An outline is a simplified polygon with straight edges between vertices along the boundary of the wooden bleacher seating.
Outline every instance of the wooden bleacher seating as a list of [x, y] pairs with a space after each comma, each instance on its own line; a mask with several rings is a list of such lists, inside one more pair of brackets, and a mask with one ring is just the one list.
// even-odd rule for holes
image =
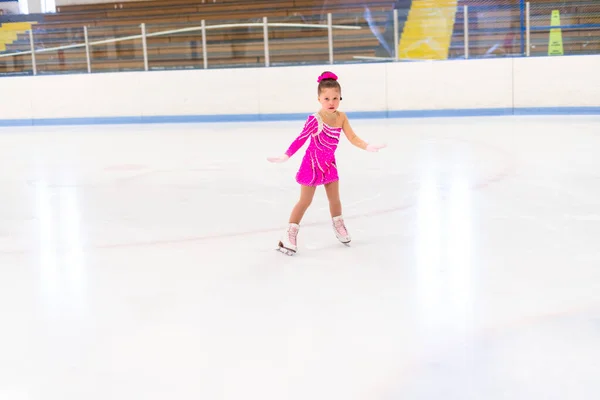
[[[459, 2], [452, 44], [449, 57], [458, 58], [464, 56], [463, 4], [469, 6], [469, 52], [471, 57], [521, 55], [521, 26], [519, 0], [504, 0], [499, 4], [484, 0], [464, 0]], [[536, 30], [535, 27], [550, 26], [550, 12], [555, 9], [559, 10], [561, 15], [561, 25], [573, 27], [568, 29], [562, 29], [564, 54], [581, 54], [600, 53], [600, 28], [579, 26], [585, 24], [600, 24], [600, 3], [596, 1], [576, 0], [558, 2], [554, 0], [537, 0], [530, 2], [531, 34], [530, 32], [531, 44], [536, 46], [529, 51], [531, 55], [546, 55], [548, 51], [548, 44], [549, 34], [548, 30]]]
[[[101, 40], [140, 34], [140, 24], [145, 22], [148, 33], [199, 25], [202, 19], [209, 24], [243, 22], [261, 22], [263, 15], [276, 22], [324, 22], [324, 13], [333, 12], [335, 24], [360, 25], [363, 29], [359, 31], [334, 30], [335, 61], [353, 61], [355, 56], [373, 56], [379, 44], [363, 17], [365, 2], [374, 14], [378, 27], [382, 32], [392, 11], [394, 0], [349, 0], [330, 2], [314, 0], [148, 0], [140, 1], [63, 6], [58, 8], [56, 14], [48, 14], [35, 28], [35, 40], [37, 48], [46, 48], [84, 42], [83, 26], [88, 26], [89, 41]], [[521, 51], [519, 0], [502, 0], [502, 8], [487, 0], [464, 0], [459, 2], [449, 58], [460, 58], [464, 54], [462, 16], [462, 5], [469, 5], [470, 57], [518, 55]], [[207, 50], [209, 66], [264, 66], [263, 28], [239, 28], [235, 29], [207, 31]], [[271, 63], [300, 63], [306, 60], [325, 62], [329, 60], [326, 30], [307, 28], [300, 29], [271, 28], [269, 38]], [[203, 63], [200, 31], [147, 38], [150, 68], [201, 68]], [[596, 2], [537, 0], [531, 7], [532, 26], [548, 26], [550, 9], [560, 9], [562, 25], [600, 24], [600, 4]], [[93, 46], [91, 52], [93, 70], [140, 70], [143, 66], [141, 40]], [[87, 71], [84, 48], [35, 54], [39, 72]], [[579, 54], [600, 53], [600, 28], [582, 28], [563, 29], [563, 43], [565, 54]], [[0, 73], [25, 71], [31, 67], [29, 55], [0, 59]], [[548, 31], [531, 31], [532, 55], [547, 53]], [[29, 51], [29, 37], [23, 33], [16, 42], [8, 46], [9, 51]]]
[[[148, 33], [199, 25], [203, 18], [208, 24], [240, 22], [261, 22], [263, 15], [279, 22], [323, 22], [323, 13], [334, 12], [335, 24], [363, 25], [362, 31], [334, 31], [334, 45], [336, 61], [351, 61], [355, 55], [372, 55], [379, 44], [362, 17], [365, 0], [348, 0], [332, 3], [313, 0], [256, 0], [251, 2], [236, 0], [218, 0], [214, 3], [200, 0], [154, 0], [148, 1], [61, 7], [56, 14], [47, 16], [35, 29], [36, 48], [46, 48], [84, 42], [83, 25], [88, 26], [89, 41], [107, 39], [140, 34], [139, 24], [146, 23]], [[264, 49], [262, 28], [227, 29], [207, 32], [207, 50], [209, 66], [222, 65], [264, 65]], [[282, 62], [301, 62], [305, 60], [326, 62], [329, 58], [328, 52], [327, 29], [271, 28], [269, 38], [271, 64]], [[148, 37], [147, 42], [150, 68], [193, 67], [203, 67], [200, 31], [159, 37]], [[94, 71], [105, 70], [139, 70], [143, 65], [141, 41], [135, 40], [92, 47], [92, 67]], [[79, 48], [35, 54], [39, 72], [72, 71], [87, 71], [85, 49]], [[371, 0], [367, 3], [374, 14], [385, 10], [391, 16], [393, 0]], [[12, 51], [29, 50], [28, 38], [24, 38], [10, 47]], [[29, 65], [28, 56], [22, 56], [21, 65]], [[377, 18], [381, 24], [385, 23], [386, 15], [380, 14]], [[2, 59], [0, 59], [0, 72], [2, 72]]]

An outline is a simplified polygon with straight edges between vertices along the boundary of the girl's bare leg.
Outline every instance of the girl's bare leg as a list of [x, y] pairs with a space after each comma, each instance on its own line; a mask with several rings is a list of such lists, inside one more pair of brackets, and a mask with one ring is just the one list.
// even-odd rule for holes
[[330, 213], [332, 218], [338, 216], [342, 215], [342, 208], [339, 191], [339, 181], [335, 181], [325, 185], [326, 192], [329, 202]]
[[311, 203], [315, 193], [316, 187], [312, 186], [307, 186], [301, 185], [301, 190], [300, 199], [294, 207], [291, 213], [290, 217], [289, 222], [299, 224]]

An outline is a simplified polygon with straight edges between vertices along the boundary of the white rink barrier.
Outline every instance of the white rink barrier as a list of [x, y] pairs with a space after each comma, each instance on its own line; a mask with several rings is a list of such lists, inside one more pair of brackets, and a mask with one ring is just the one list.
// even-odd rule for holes
[[365, 118], [533, 114], [600, 114], [600, 55], [584, 56], [455, 60], [440, 61], [368, 63], [357, 64], [172, 71], [161, 71], [9, 77], [0, 77], [0, 125], [41, 125], [121, 123], [239, 121], [302, 119], [318, 109], [317, 94], [317, 78], [322, 71], [331, 70], [337, 74], [343, 89], [342, 109], [354, 118]]

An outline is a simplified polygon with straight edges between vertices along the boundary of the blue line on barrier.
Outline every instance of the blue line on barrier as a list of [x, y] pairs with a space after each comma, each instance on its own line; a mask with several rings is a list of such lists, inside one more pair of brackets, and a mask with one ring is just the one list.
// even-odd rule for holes
[[[76, 118], [43, 118], [30, 120], [32, 125], [48, 126], [71, 125], [91, 125], [114, 124], [138, 124], [143, 123], [142, 117], [78, 117]], [[0, 119], [0, 125], [3, 123]]]
[[595, 107], [539, 107], [519, 108], [515, 108], [513, 114], [516, 115], [600, 115], [600, 107]]
[[392, 111], [388, 111], [388, 118], [415, 118], [438, 117], [454, 117], [477, 116], [497, 116], [512, 115], [512, 108], [490, 108], [486, 109], [451, 109], [429, 110], [414, 110]]
[[[40, 119], [0, 119], [0, 126], [46, 126], [79, 125], [128, 124], [175, 123], [201, 123], [283, 121], [304, 120], [309, 113], [283, 113], [281, 114], [246, 114], [159, 116], [113, 117], [46, 118]], [[553, 107], [493, 108], [463, 109], [419, 110], [364, 111], [351, 111], [347, 112], [350, 118], [355, 119], [415, 118], [448, 117], [470, 117], [524, 115], [600, 115], [600, 105], [590, 107]]]
[[29, 126], [33, 125], [33, 120], [29, 119], [0, 119], [0, 127], [5, 126]]

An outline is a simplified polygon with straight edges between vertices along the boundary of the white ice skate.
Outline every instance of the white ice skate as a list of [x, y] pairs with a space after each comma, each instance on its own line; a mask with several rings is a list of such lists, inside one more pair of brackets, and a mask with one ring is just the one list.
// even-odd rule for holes
[[340, 216], [333, 217], [332, 221], [333, 223], [333, 229], [338, 240], [345, 245], [349, 245], [351, 238], [346, 227], [343, 218], [340, 214]]
[[290, 223], [286, 229], [279, 242], [277, 250], [289, 256], [294, 255], [297, 251], [297, 236], [299, 229], [299, 225], [294, 223]]

